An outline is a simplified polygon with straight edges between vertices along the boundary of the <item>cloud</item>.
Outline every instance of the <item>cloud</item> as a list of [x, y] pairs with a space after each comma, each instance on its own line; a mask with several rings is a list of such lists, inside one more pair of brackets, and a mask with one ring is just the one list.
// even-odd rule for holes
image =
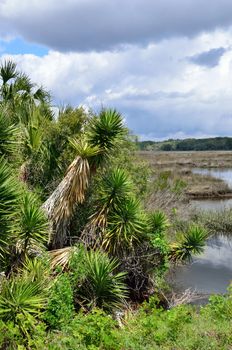
[[221, 47], [219, 48], [214, 48], [208, 51], [197, 54], [188, 58], [191, 62], [198, 65], [207, 67], [212, 68], [218, 65], [220, 59], [227, 50], [225, 48]]
[[[83, 105], [98, 112], [102, 106], [117, 108], [123, 114], [130, 129], [144, 139], [153, 139], [212, 136], [232, 135], [232, 88], [231, 84], [232, 64], [232, 51], [229, 46], [231, 42], [231, 31], [226, 32], [219, 31], [209, 34], [204, 34], [195, 38], [175, 38], [163, 41], [158, 44], [151, 44], [147, 47], [129, 46], [127, 50], [107, 52], [63, 53], [55, 51], [49, 51], [46, 55], [39, 57], [32, 54], [2, 56], [2, 59], [9, 57], [16, 61], [21, 69], [31, 76], [32, 80], [42, 84], [52, 92], [55, 104], [60, 105], [64, 104]], [[194, 65], [185, 57], [193, 57], [202, 52], [210, 52], [216, 47], [226, 47], [225, 52], [214, 69], [206, 69], [200, 65]]]
[[232, 25], [232, 4], [231, 0], [182, 0], [96, 0], [68, 0], [64, 1], [50, 0], [0, 0], [0, 35], [9, 34], [22, 37], [28, 41], [44, 45], [52, 49], [64, 52], [73, 51], [100, 51], [124, 48], [128, 45], [140, 45], [144, 46], [164, 39], [176, 37], [192, 37], [201, 33], [214, 30], [218, 28], [225, 28]]

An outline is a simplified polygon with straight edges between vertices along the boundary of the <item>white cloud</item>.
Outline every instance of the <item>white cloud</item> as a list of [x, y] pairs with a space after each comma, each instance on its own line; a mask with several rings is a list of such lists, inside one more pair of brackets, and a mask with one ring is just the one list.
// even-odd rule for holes
[[[48, 88], [52, 93], [57, 104], [66, 104], [83, 105], [98, 111], [103, 105], [117, 108], [123, 113], [130, 128], [136, 133], [147, 139], [210, 135], [232, 135], [232, 86], [231, 82], [232, 66], [232, 51], [230, 47], [232, 36], [230, 30], [225, 32], [219, 31], [209, 34], [203, 34], [193, 39], [184, 38], [164, 40], [158, 44], [151, 44], [147, 47], [131, 46], [123, 51], [80, 53], [63, 53], [51, 50], [46, 56], [40, 57], [33, 55], [17, 55], [12, 58], [18, 62], [20, 68], [28, 73], [32, 79]], [[217, 64], [211, 68], [197, 65], [189, 61], [189, 57], [221, 47], [226, 48]]]

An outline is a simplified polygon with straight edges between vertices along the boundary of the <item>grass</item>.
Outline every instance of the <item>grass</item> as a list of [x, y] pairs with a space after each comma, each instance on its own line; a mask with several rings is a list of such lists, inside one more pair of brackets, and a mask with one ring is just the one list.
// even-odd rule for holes
[[232, 164], [232, 152], [227, 151], [221, 152], [222, 151], [210, 152], [159, 152], [141, 151], [137, 153], [137, 158], [138, 162], [146, 160], [153, 170], [153, 181], [156, 183], [160, 176], [164, 176], [168, 177], [167, 183], [173, 183], [173, 185], [178, 182], [186, 185], [181, 187], [186, 201], [190, 198], [215, 198], [232, 197], [232, 190], [223, 180], [207, 175], [196, 174], [191, 171], [194, 168], [229, 168]]

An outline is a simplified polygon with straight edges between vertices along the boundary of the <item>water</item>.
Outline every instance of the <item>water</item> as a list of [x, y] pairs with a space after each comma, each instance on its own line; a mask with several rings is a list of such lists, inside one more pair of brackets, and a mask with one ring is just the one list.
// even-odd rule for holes
[[193, 259], [193, 262], [189, 265], [183, 266], [176, 269], [175, 277], [175, 281], [177, 284], [185, 289], [190, 288], [204, 294], [219, 293], [225, 293], [229, 284], [232, 280], [232, 240], [222, 236], [221, 234], [216, 237], [212, 238], [208, 241], [203, 254]]
[[[219, 233], [216, 236], [208, 240], [203, 254], [194, 258], [191, 265], [182, 266], [176, 269], [175, 276], [175, 280], [178, 286], [180, 286], [185, 289], [190, 288], [200, 293], [208, 294], [217, 293], [226, 293], [228, 286], [232, 280], [232, 237], [225, 237]], [[205, 199], [203, 200], [195, 200], [191, 201], [191, 204], [194, 208], [207, 211], [211, 210], [215, 211], [232, 208], [232, 199], [216, 200]], [[210, 175], [222, 179], [232, 188], [232, 169], [192, 169], [196, 173]]]
[[194, 173], [204, 175], [208, 175], [217, 178], [221, 179], [226, 183], [227, 183], [230, 188], [232, 188], [232, 169], [226, 169], [228, 168], [222, 169], [209, 169], [195, 168], [191, 170]]
[[198, 209], [206, 211], [221, 211], [227, 209], [231, 209], [232, 207], [232, 198], [228, 198], [230, 199], [213, 199], [195, 200], [191, 200], [190, 203], [192, 208]]

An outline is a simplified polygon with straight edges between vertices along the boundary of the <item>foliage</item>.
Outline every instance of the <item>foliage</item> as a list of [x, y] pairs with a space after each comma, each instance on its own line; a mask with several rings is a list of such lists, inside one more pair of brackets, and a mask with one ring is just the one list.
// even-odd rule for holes
[[77, 290], [77, 294], [78, 302], [82, 305], [86, 305], [87, 308], [90, 309], [97, 307], [103, 308], [105, 310], [110, 310], [117, 308], [121, 306], [124, 298], [126, 297], [127, 293], [125, 284], [123, 282], [125, 278], [125, 273], [119, 272], [115, 272], [119, 264], [116, 259], [110, 259], [106, 254], [99, 251], [90, 251], [86, 256], [85, 265], [86, 263], [86, 275], [81, 285]]
[[110, 315], [105, 314], [102, 310], [98, 309], [93, 309], [90, 313], [86, 314], [80, 312], [73, 320], [73, 321], [66, 325], [63, 333], [57, 334], [51, 334], [48, 339], [48, 343], [49, 349], [87, 349], [91, 350], [104, 349], [115, 349], [117, 340], [112, 331], [117, 325], [116, 321], [114, 321]]
[[[36, 345], [38, 350], [39, 349], [66, 350], [70, 349], [93, 350], [93, 349], [116, 350], [148, 349], [183, 350], [187, 349], [194, 350], [198, 349], [211, 350], [229, 350], [232, 344], [231, 328], [232, 324], [231, 319], [231, 313], [226, 312], [227, 307], [231, 311], [231, 299], [230, 295], [220, 297], [220, 301], [215, 302], [215, 298], [211, 300], [208, 305], [199, 309], [191, 305], [179, 306], [167, 311], [157, 307], [153, 300], [145, 303], [136, 311], [129, 310], [124, 316], [121, 321], [123, 326], [119, 327], [117, 322], [101, 310], [95, 309], [88, 313], [79, 312], [73, 320], [65, 325], [60, 332], [51, 332], [44, 336], [42, 335], [41, 330], [37, 332], [43, 340], [42, 346], [37, 337]], [[13, 325], [0, 323], [0, 330], [4, 329], [6, 331], [0, 332], [0, 345], [3, 338], [13, 337], [17, 339], [18, 344], [20, 344], [20, 336]]]
[[169, 226], [169, 222], [164, 212], [160, 211], [154, 211], [154, 212], [149, 214], [149, 229], [152, 234], [164, 234]]
[[159, 142], [151, 141], [142, 141], [137, 143], [139, 149], [144, 150], [167, 151], [200, 151], [215, 150], [213, 151], [220, 150], [232, 150], [232, 137], [213, 137], [215, 138], [190, 139], [192, 138], [180, 140], [168, 140]]
[[176, 242], [171, 245], [171, 250], [170, 252], [171, 258], [175, 261], [181, 260], [186, 261], [184, 260], [190, 261], [192, 256], [192, 254], [199, 254], [203, 252], [204, 251], [205, 241], [207, 237], [207, 233], [204, 228], [196, 225], [191, 225], [186, 234], [180, 234], [177, 238], [177, 242]]
[[29, 314], [37, 314], [44, 304], [45, 300], [41, 294], [41, 288], [40, 284], [36, 282], [32, 283], [31, 279], [25, 278], [21, 278], [16, 277], [4, 282], [2, 286], [1, 292], [0, 303], [0, 310], [1, 318], [7, 320], [11, 320], [16, 322], [18, 315], [23, 314], [27, 316]]
[[43, 247], [43, 246], [48, 240], [48, 224], [47, 219], [44, 213], [40, 207], [37, 197], [33, 193], [29, 192], [24, 192], [22, 195], [22, 203], [20, 208], [18, 221], [14, 233], [17, 243], [17, 250], [21, 253], [26, 254], [29, 248]]
[[[231, 297], [212, 297], [208, 306], [198, 313], [191, 307], [181, 307], [166, 311], [158, 308], [159, 302], [155, 303], [157, 287], [170, 263], [189, 260], [193, 254], [200, 254], [203, 250], [206, 233], [201, 226], [195, 224], [187, 230], [183, 230], [175, 243], [169, 244], [167, 238], [174, 214], [167, 218], [159, 202], [154, 212], [145, 198], [150, 191], [156, 196], [161, 193], [162, 201], [166, 203], [165, 190], [175, 198], [179, 198], [186, 184], [167, 171], [155, 175], [146, 163], [140, 162], [136, 155], [136, 138], [125, 128], [122, 115], [114, 109], [104, 109], [97, 115], [78, 108], [67, 107], [55, 113], [51, 103], [49, 93], [32, 82], [28, 76], [20, 72], [12, 61], [2, 63], [0, 70], [0, 255], [1, 259], [0, 292], [0, 348], [5, 349], [126, 349], [209, 349], [198, 324], [204, 325], [208, 336], [207, 319], [212, 327], [212, 318], [220, 319], [225, 329], [219, 329], [219, 322], [214, 323], [213, 329], [217, 332], [213, 345], [227, 348], [229, 332], [224, 323], [231, 317]], [[147, 304], [138, 308], [145, 299]], [[156, 176], [153, 183], [150, 176]], [[131, 305], [135, 310], [129, 312]]]
[[48, 324], [52, 328], [59, 329], [63, 326], [67, 325], [71, 320], [73, 316], [74, 312], [74, 306], [73, 293], [69, 277], [67, 273], [63, 273], [65, 274], [58, 275], [53, 284], [50, 290], [48, 304], [46, 308], [46, 311], [44, 315], [44, 319]]
[[20, 132], [19, 128], [15, 125], [10, 123], [8, 119], [4, 113], [4, 109], [0, 109], [0, 156], [4, 155], [7, 156], [14, 154], [17, 150], [20, 144]]
[[123, 202], [113, 211], [109, 214], [107, 230], [104, 235], [103, 244], [104, 248], [115, 254], [120, 255], [120, 252], [124, 249], [126, 250], [131, 248], [135, 245], [145, 240], [146, 236], [147, 225], [146, 218], [144, 214], [140, 208], [140, 202], [132, 197], [133, 198], [128, 198]]

